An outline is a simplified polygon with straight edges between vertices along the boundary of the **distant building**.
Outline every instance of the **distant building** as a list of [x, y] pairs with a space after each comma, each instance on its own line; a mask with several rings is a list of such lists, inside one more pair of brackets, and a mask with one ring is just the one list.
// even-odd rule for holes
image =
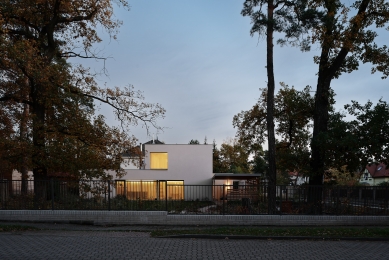
[[366, 166], [365, 169], [361, 175], [359, 182], [362, 184], [366, 184], [369, 185], [374, 186], [378, 185], [383, 182], [389, 182], [389, 170], [386, 165], [387, 164], [381, 163], [373, 163]]
[[309, 182], [309, 177], [300, 176], [298, 172], [294, 171], [295, 172], [288, 172], [288, 175], [290, 182], [291, 185], [301, 185]]

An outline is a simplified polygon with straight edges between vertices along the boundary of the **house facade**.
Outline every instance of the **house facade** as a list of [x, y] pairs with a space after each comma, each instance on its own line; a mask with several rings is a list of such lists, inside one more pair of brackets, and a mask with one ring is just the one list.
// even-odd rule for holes
[[[123, 195], [130, 199], [136, 199], [157, 200], [166, 198], [180, 200], [195, 197], [195, 195], [184, 189], [183, 185], [212, 185], [213, 169], [212, 155], [213, 145], [166, 144], [158, 143], [154, 141], [143, 144], [139, 158], [134, 158], [134, 155], [124, 159], [123, 168], [126, 174], [120, 179], [116, 180], [116, 190], [118, 195]], [[212, 190], [210, 187], [209, 192], [209, 197], [211, 197]], [[138, 161], [140, 163], [131, 164]]]
[[361, 175], [359, 182], [362, 183], [372, 186], [375, 186], [380, 184], [381, 183], [385, 182], [389, 182], [389, 170], [386, 165], [382, 163], [378, 163], [378, 164], [373, 163], [371, 164], [366, 166], [365, 169]]

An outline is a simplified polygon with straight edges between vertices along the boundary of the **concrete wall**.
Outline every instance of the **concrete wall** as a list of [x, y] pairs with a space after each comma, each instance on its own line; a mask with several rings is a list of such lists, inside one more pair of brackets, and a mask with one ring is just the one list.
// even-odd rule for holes
[[195, 225], [230, 225], [234, 226], [239, 225], [282, 226], [316, 226], [320, 225], [325, 226], [389, 226], [389, 216], [333, 216], [293, 215], [196, 215], [170, 215], [163, 211], [80, 211], [54, 211], [42, 210], [38, 211], [28, 210], [0, 210], [0, 221], [16, 221], [39, 222], [72, 223], [82, 223], [98, 225]]
[[[185, 185], [211, 185], [213, 174], [212, 151], [213, 145], [180, 145], [158, 144], [147, 144], [145, 147], [146, 153], [144, 161], [146, 165], [144, 170], [136, 169], [126, 169], [126, 175], [120, 179], [128, 180], [183, 180]], [[149, 154], [152, 152], [168, 152], [168, 170], [150, 170], [150, 159]]]

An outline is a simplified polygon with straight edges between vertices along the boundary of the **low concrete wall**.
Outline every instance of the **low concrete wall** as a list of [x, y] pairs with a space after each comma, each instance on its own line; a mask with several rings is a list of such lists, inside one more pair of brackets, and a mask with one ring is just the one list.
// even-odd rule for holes
[[344, 226], [348, 225], [363, 226], [389, 226], [389, 216], [330, 216], [300, 215], [171, 215], [164, 211], [66, 211], [59, 210], [55, 211], [45, 210], [36, 211], [30, 210], [0, 210], [0, 221], [12, 221], [43, 222], [74, 223], [100, 225], [251, 225], [274, 226], [310, 226], [315, 225]]

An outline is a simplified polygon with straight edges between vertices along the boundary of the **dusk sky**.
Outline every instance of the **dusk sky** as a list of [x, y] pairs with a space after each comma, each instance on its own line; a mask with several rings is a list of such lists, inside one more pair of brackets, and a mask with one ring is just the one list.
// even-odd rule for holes
[[[123, 22], [116, 42], [103, 35], [103, 43], [96, 46], [104, 56], [113, 57], [105, 62], [109, 77], [99, 76], [98, 81], [102, 86], [105, 82], [110, 86], [125, 86], [131, 84], [137, 89], [143, 91], [147, 102], [160, 103], [166, 110], [166, 117], [157, 123], [166, 129], [158, 134], [158, 138], [166, 143], [186, 144], [192, 139], [197, 139], [202, 143], [206, 135], [210, 144], [214, 138], [219, 146], [227, 138], [235, 136], [236, 131], [232, 125], [232, 117], [241, 111], [250, 109], [256, 102], [260, 94], [259, 88], [266, 88], [266, 45], [264, 37], [250, 36], [250, 19], [240, 14], [244, 0], [194, 0], [190, 1], [166, 0], [133, 0], [129, 2], [131, 8], [129, 12], [119, 8], [115, 8], [115, 16]], [[316, 89], [318, 65], [313, 63], [313, 56], [318, 54], [319, 49], [313, 45], [312, 52], [302, 53], [298, 48], [277, 46], [274, 51], [276, 91], [280, 88], [279, 82], [283, 82], [300, 90], [309, 85]], [[339, 110], [353, 99], [365, 104], [369, 99], [375, 103], [381, 98], [388, 102], [388, 80], [381, 80], [381, 73], [371, 75], [369, 63], [351, 74], [345, 74], [333, 81], [332, 86], [336, 94], [336, 106]], [[133, 127], [133, 133], [142, 143], [150, 139], [143, 128]], [[103, 62], [89, 61], [86, 65], [99, 72], [103, 67]], [[110, 124], [115, 124], [113, 115], [103, 108], [99, 111], [104, 114]], [[380, 35], [379, 43], [387, 42], [388, 36]], [[152, 128], [150, 134], [157, 133]]]

